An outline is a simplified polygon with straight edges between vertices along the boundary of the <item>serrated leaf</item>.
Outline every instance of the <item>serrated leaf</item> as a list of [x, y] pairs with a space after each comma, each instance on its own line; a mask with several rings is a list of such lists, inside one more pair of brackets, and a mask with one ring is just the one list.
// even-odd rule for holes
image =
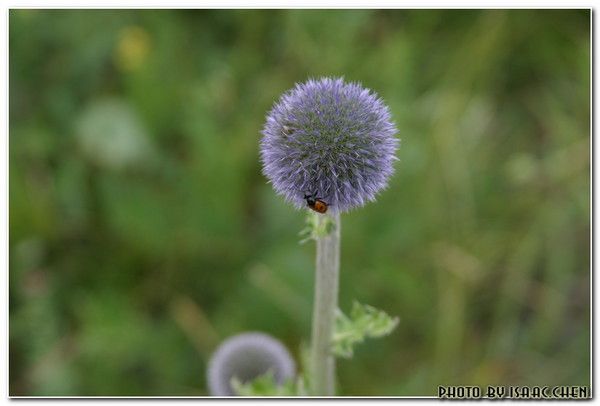
[[306, 217], [305, 224], [305, 228], [300, 231], [299, 234], [302, 238], [299, 244], [303, 244], [311, 240], [316, 240], [322, 237], [329, 235], [333, 231], [335, 224], [332, 218], [328, 216], [324, 216], [313, 212], [308, 212]]
[[392, 332], [399, 322], [399, 317], [390, 317], [387, 313], [368, 305], [364, 305], [354, 301], [349, 317], [338, 309], [336, 317], [336, 323], [335, 330], [332, 341], [332, 351], [336, 356], [344, 358], [352, 358], [355, 345], [364, 341], [366, 337], [375, 338], [385, 336]]

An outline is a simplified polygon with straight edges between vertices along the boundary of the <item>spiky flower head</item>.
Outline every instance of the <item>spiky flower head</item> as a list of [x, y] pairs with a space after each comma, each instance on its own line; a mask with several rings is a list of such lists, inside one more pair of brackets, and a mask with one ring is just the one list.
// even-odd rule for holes
[[281, 385], [287, 380], [295, 376], [295, 363], [284, 345], [276, 339], [264, 333], [251, 332], [237, 335], [229, 338], [222, 343], [213, 354], [207, 368], [207, 375], [209, 392], [213, 396], [232, 396], [236, 395], [231, 385], [232, 379], [236, 378], [242, 383], [249, 382], [270, 371], [273, 375], [276, 383]]
[[385, 187], [392, 172], [398, 141], [394, 136], [397, 131], [392, 121], [388, 108], [376, 94], [356, 83], [346, 83], [340, 78], [324, 78], [299, 84], [283, 95], [268, 114], [262, 133], [261, 150], [263, 172], [272, 184], [275, 190], [298, 208], [306, 206], [305, 195], [311, 195], [326, 202], [332, 211], [345, 212], [375, 199], [377, 193]]

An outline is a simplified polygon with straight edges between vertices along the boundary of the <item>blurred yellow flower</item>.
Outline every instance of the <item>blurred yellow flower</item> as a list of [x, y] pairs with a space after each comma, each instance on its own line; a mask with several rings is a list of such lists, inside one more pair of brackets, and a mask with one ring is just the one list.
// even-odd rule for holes
[[150, 36], [145, 30], [137, 26], [130, 26], [125, 28], [120, 32], [119, 39], [115, 52], [115, 62], [118, 68], [124, 71], [136, 71], [146, 59], [150, 51]]

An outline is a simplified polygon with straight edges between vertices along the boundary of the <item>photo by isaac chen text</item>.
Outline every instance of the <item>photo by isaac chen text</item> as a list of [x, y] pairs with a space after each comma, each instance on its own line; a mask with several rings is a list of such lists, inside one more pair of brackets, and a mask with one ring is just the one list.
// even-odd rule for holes
[[585, 386], [488, 386], [483, 388], [478, 386], [438, 386], [438, 397], [444, 399], [477, 399], [481, 398], [498, 399], [502, 398], [521, 399], [585, 399], [591, 397], [591, 392], [589, 388]]

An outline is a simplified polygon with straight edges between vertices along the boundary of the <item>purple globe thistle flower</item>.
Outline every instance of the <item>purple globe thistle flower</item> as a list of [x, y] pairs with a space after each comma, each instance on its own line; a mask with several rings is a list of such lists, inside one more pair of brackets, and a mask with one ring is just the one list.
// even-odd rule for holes
[[207, 368], [207, 375], [209, 392], [213, 396], [236, 396], [235, 392], [231, 386], [231, 382], [234, 377], [244, 384], [266, 373], [272, 371], [276, 384], [282, 384], [287, 380], [295, 376], [295, 364], [290, 354], [281, 342], [270, 336], [262, 333], [253, 332], [251, 333], [243, 333], [229, 338], [222, 343], [213, 354]]
[[392, 121], [388, 108], [376, 94], [356, 83], [345, 83], [343, 79], [323, 78], [296, 85], [292, 90], [284, 94], [268, 114], [262, 133], [261, 148], [261, 157], [264, 173], [279, 194], [298, 208], [306, 206], [306, 195], [311, 195], [325, 201], [333, 212], [345, 212], [374, 200], [377, 193], [386, 187], [388, 179], [393, 172], [393, 163], [399, 140], [394, 137], [397, 131]]

